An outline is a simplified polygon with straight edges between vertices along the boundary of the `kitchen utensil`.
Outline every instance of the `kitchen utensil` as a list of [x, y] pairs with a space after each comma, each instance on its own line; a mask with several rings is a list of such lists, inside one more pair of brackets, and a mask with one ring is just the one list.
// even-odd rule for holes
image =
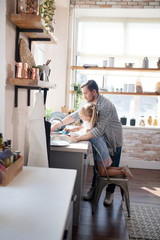
[[31, 49], [29, 49], [27, 44], [23, 38], [21, 38], [20, 41], [19, 53], [20, 55], [20, 61], [24, 63], [28, 63], [28, 65], [29, 67], [36, 66], [36, 64], [33, 56], [30, 50]]
[[47, 59], [46, 66], [48, 66], [51, 61], [52, 60], [48, 60]]
[[44, 64], [42, 65], [38, 65], [38, 68], [39, 66], [42, 70], [43, 72], [43, 79], [41, 80], [48, 82], [49, 80], [49, 78], [51, 70], [48, 65]]
[[66, 146], [70, 144], [66, 141], [60, 140], [51, 140], [51, 146]]
[[16, 74], [16, 78], [23, 78], [23, 64], [24, 63], [21, 62], [17, 63], [17, 69]]
[[23, 77], [26, 79], [28, 79], [28, 63], [24, 63], [23, 66], [24, 64], [23, 69]]

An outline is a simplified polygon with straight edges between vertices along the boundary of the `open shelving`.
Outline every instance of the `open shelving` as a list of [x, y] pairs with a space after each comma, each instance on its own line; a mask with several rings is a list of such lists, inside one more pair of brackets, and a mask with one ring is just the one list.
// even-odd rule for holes
[[[160, 73], [160, 69], [158, 68], [133, 68], [115, 67], [91, 67], [75, 66], [71, 66], [71, 69], [74, 70], [83, 70], [88, 71], [92, 70], [101, 71], [106, 71], [106, 73], [110, 71], [122, 71], [145, 72]], [[119, 92], [113, 91], [115, 92], [104, 91], [100, 91], [99, 90], [100, 94], [121, 95], [126, 95], [143, 96], [160, 96], [160, 93], [154, 92], [144, 92], [140, 93], [134, 92]], [[70, 91], [71, 94], [75, 93], [75, 91]]]
[[[42, 42], [53, 44], [57, 44], [57, 40], [53, 33], [49, 32], [45, 27], [44, 21], [41, 17], [40, 15], [26, 14], [11, 14], [11, 20], [16, 26], [16, 33], [15, 54], [16, 62], [19, 62], [19, 34], [21, 33], [25, 34], [28, 38], [29, 48], [31, 51], [31, 45], [32, 41], [36, 41], [37, 43]], [[17, 107], [18, 105], [18, 89], [20, 88], [27, 89], [28, 95], [27, 101], [27, 105], [30, 106], [30, 90], [37, 90], [39, 89], [44, 91], [44, 103], [45, 103], [47, 95], [47, 91], [51, 88], [56, 88], [55, 84], [52, 84], [48, 82], [38, 81], [40, 80], [24, 79], [10, 78], [8, 83], [15, 86], [15, 93], [14, 106]]]
[[57, 40], [53, 33], [47, 31], [47, 30], [44, 25], [44, 21], [41, 17], [40, 15], [26, 14], [12, 14], [11, 17], [11, 21], [19, 28], [20, 32], [22, 32], [31, 39], [33, 40], [31, 41], [47, 41], [48, 43], [55, 44], [57, 43]]

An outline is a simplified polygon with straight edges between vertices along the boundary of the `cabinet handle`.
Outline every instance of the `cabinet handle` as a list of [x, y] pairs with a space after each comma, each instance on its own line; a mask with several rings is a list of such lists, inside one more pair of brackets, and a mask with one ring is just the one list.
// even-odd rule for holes
[[71, 201], [75, 202], [77, 198], [77, 195], [72, 195], [72, 197]]

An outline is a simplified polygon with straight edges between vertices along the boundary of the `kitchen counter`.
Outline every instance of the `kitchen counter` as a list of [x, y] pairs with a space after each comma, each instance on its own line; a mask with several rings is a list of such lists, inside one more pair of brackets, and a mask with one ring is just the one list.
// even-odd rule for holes
[[67, 146], [63, 147], [55, 147], [51, 146], [50, 159], [49, 167], [53, 168], [74, 169], [78, 170], [77, 171], [77, 175], [74, 190], [74, 194], [77, 198], [74, 204], [73, 221], [75, 226], [77, 226], [79, 221], [80, 210], [81, 200], [84, 193], [84, 189], [85, 181], [88, 165], [87, 154], [89, 143], [88, 141], [84, 141], [76, 143], [71, 143]]
[[[23, 171], [6, 187], [0, 187], [0, 240], [9, 240], [13, 239], [18, 240], [52, 240], [54, 239], [59, 240], [63, 239], [64, 230], [67, 222], [67, 218], [70, 206], [76, 175], [76, 170], [53, 169], [33, 167], [24, 167]], [[65, 198], [64, 195], [64, 191], [61, 189], [65, 189]]]

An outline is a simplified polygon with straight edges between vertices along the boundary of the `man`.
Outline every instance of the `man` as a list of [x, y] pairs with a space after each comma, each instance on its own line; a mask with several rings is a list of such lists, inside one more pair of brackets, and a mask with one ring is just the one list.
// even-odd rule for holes
[[[119, 120], [115, 106], [106, 98], [99, 94], [98, 87], [97, 83], [93, 80], [89, 80], [81, 86], [83, 95], [87, 102], [91, 102], [97, 106], [98, 116], [98, 120], [97, 125], [93, 128], [87, 133], [81, 136], [76, 138], [77, 141], [83, 141], [104, 136], [109, 152], [111, 158], [113, 162], [111, 166], [119, 167], [120, 158], [123, 140], [122, 139], [122, 126]], [[109, 185], [106, 190], [106, 195], [104, 201], [104, 205], [108, 205], [112, 204], [114, 195], [115, 185]], [[64, 125], [68, 124], [80, 118], [78, 111], [71, 114], [62, 120]], [[88, 201], [92, 199], [94, 192], [95, 179], [95, 175], [93, 175], [92, 183], [91, 187], [87, 193], [83, 199]], [[61, 123], [57, 123], [51, 127], [51, 133], [57, 128], [61, 126]]]

